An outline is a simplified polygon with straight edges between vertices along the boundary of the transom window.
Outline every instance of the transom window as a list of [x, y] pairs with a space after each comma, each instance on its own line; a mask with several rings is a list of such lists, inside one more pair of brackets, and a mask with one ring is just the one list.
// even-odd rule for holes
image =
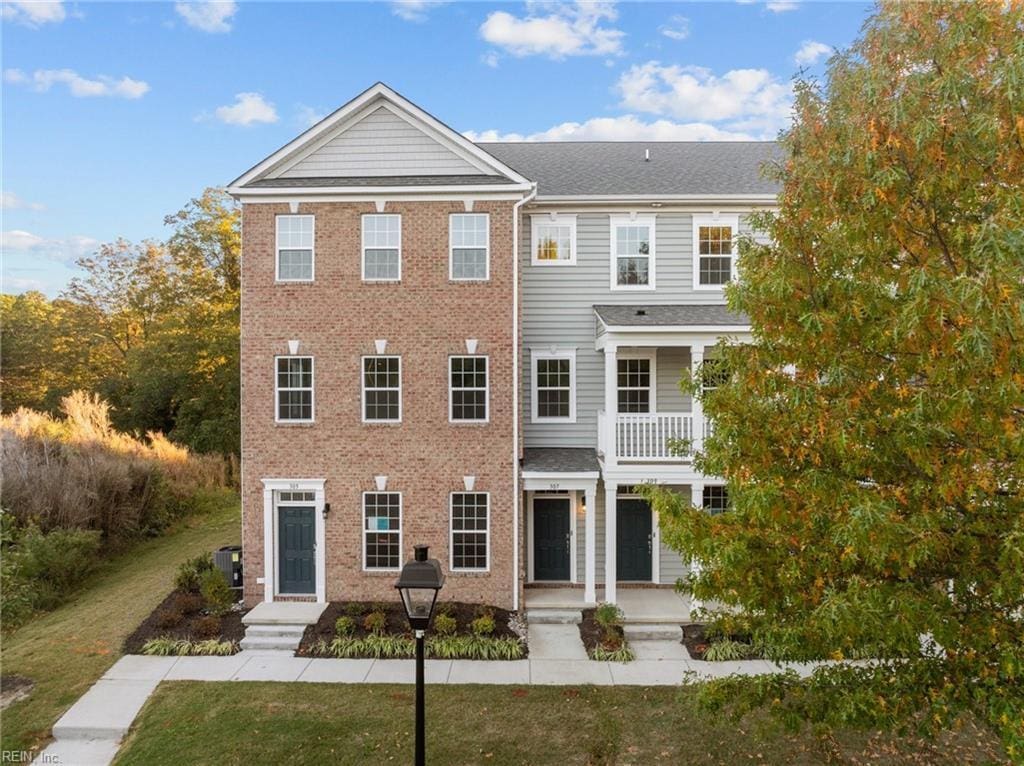
[[367, 214], [362, 217], [363, 281], [396, 281], [401, 279], [401, 216], [396, 214]]
[[639, 217], [633, 218], [611, 218], [612, 289], [628, 289], [632, 288], [649, 289], [654, 287], [654, 217]]
[[532, 355], [533, 379], [533, 421], [553, 420], [571, 422], [575, 421], [575, 351], [547, 352], [534, 351]]
[[702, 505], [704, 510], [711, 514], [717, 514], [728, 510], [729, 506], [728, 492], [726, 485], [704, 485], [703, 492]]
[[276, 405], [276, 419], [280, 422], [308, 422], [313, 420], [313, 358], [308, 356], [284, 356], [276, 358], [276, 379], [275, 383]]
[[531, 263], [535, 265], [571, 265], [576, 263], [576, 217], [572, 215], [559, 215], [554, 221], [547, 215], [536, 215], [531, 217], [532, 247]]
[[401, 561], [401, 522], [402, 502], [401, 493], [387, 492], [368, 492], [363, 495], [364, 532], [364, 569], [399, 569]]
[[626, 358], [618, 360], [618, 413], [649, 413], [651, 409], [652, 374], [650, 358]]
[[281, 281], [312, 281], [314, 276], [314, 215], [278, 215], [276, 219], [276, 280]]
[[368, 422], [396, 422], [401, 420], [401, 367], [400, 358], [396, 356], [369, 356], [363, 358], [363, 421]]
[[488, 359], [484, 356], [450, 356], [449, 384], [450, 388], [450, 420], [464, 422], [486, 422], [488, 418]]
[[451, 214], [450, 219], [450, 279], [455, 280], [487, 280], [489, 276], [489, 214]]
[[452, 493], [451, 498], [451, 570], [487, 570], [488, 563], [489, 493]]
[[278, 499], [279, 503], [310, 503], [315, 502], [315, 493], [310, 491], [278, 491]]
[[697, 216], [694, 220], [695, 258], [696, 271], [695, 276], [695, 288], [716, 289], [730, 282], [733, 278], [735, 251], [735, 238], [738, 228], [738, 216], [702, 217]]

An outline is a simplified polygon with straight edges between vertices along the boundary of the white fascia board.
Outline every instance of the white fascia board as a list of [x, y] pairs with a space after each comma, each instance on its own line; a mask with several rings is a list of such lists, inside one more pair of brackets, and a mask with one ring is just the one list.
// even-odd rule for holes
[[693, 325], [671, 326], [667, 325], [661, 326], [606, 326], [606, 332], [613, 334], [673, 333], [694, 333], [749, 334], [751, 330], [751, 325]]
[[298, 196], [305, 198], [313, 195], [330, 199], [349, 199], [354, 195], [372, 199], [385, 195], [389, 197], [404, 196], [422, 198], [427, 195], [445, 194], [447, 199], [454, 195], [472, 194], [475, 198], [484, 195], [505, 195], [509, 198], [519, 199], [531, 187], [511, 184], [485, 185], [378, 186], [322, 187], [266, 187], [250, 188], [238, 186], [228, 187], [227, 192], [236, 198], [248, 201], [255, 201], [263, 198], [274, 197], [287, 201]]

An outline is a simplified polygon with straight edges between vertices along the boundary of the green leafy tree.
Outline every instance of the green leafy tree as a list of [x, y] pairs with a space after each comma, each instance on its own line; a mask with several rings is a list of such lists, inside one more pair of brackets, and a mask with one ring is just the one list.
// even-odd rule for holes
[[879, 6], [850, 51], [832, 57], [825, 83], [797, 82], [794, 125], [780, 138], [784, 157], [767, 171], [782, 184], [778, 213], [755, 218], [772, 243], [743, 242], [740, 259], [741, 282], [728, 289], [729, 305], [751, 317], [753, 344], [720, 348], [730, 380], [706, 395], [704, 405], [716, 428], [696, 462], [701, 471], [727, 479], [732, 508], [718, 515], [706, 515], [669, 490], [645, 489], [661, 513], [665, 542], [703, 566], [685, 587], [709, 605], [711, 621], [727, 632], [748, 633], [771, 659], [878, 658], [868, 666], [831, 665], [804, 682], [792, 674], [711, 682], [702, 692], [706, 703], [738, 712], [765, 705], [786, 722], [897, 728], [911, 725], [933, 735], [970, 713], [999, 730], [1012, 759], [1024, 758], [1024, 174], [1024, 7], [1019, 3], [884, 3]]

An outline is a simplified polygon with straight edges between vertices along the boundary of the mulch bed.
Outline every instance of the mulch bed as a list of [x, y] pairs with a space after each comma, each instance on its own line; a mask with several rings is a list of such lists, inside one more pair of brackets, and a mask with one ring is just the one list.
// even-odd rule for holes
[[238, 642], [244, 637], [245, 627], [242, 623], [242, 618], [248, 610], [232, 611], [219, 618], [219, 633], [215, 635], [203, 635], [197, 628], [197, 623], [209, 615], [204, 608], [189, 614], [183, 614], [179, 621], [169, 626], [162, 627], [163, 614], [168, 611], [174, 611], [175, 606], [182, 597], [202, 598], [195, 594], [190, 594], [181, 590], [174, 590], [163, 600], [143, 622], [125, 641], [123, 651], [127, 654], [140, 654], [145, 643], [153, 638], [166, 637], [196, 641], [211, 639]]
[[[692, 659], [699, 660], [704, 660], [706, 651], [711, 642], [705, 633], [705, 628], [704, 624], [692, 623], [682, 625], [683, 637], [683, 643]], [[729, 640], [750, 643], [750, 635], [730, 635]]]
[[[595, 620], [595, 609], [587, 609], [582, 611], [582, 620], [579, 624], [580, 637], [589, 656], [594, 649], [604, 644], [605, 629]], [[617, 626], [614, 629], [623, 644], [625, 640], [622, 626]], [[604, 647], [608, 649], [616, 649], [620, 647]]]
[[[412, 635], [402, 604], [397, 602], [330, 602], [316, 624], [307, 627], [298, 651], [299, 655], [307, 654], [312, 646], [321, 640], [330, 643], [336, 636], [335, 623], [338, 618], [344, 616], [352, 617], [356, 624], [353, 636], [361, 639], [371, 633], [363, 627], [363, 619], [373, 611], [384, 611], [387, 621], [385, 633], [395, 635]], [[457, 635], [471, 634], [470, 623], [479, 616], [481, 605], [456, 602], [449, 602], [444, 605], [451, 609], [450, 615], [458, 621]], [[495, 623], [495, 630], [491, 635], [496, 638], [518, 636], [509, 626], [510, 611], [488, 606]], [[439, 602], [435, 615], [441, 607]]]

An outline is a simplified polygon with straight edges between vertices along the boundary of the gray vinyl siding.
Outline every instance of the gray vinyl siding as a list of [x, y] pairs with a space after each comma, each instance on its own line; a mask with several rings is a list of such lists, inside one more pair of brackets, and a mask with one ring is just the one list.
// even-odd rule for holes
[[684, 375], [688, 376], [690, 371], [690, 353], [687, 347], [662, 347], [657, 350], [656, 367], [656, 402], [657, 410], [661, 412], [690, 412], [690, 396], [682, 392], [679, 384]]
[[[611, 291], [610, 286], [610, 218], [608, 213], [578, 213], [577, 220], [577, 264], [570, 266], [531, 265], [531, 216], [523, 215], [521, 254], [523, 317], [523, 395], [524, 447], [596, 447], [597, 412], [604, 408], [604, 355], [594, 350], [595, 330], [594, 304], [696, 304], [725, 303], [720, 291], [693, 291], [692, 216], [688, 213], [657, 213], [655, 229], [655, 249], [656, 291]], [[530, 349], [550, 349], [576, 348], [576, 423], [532, 423]], [[658, 407], [665, 410], [689, 411], [689, 402], [676, 388], [680, 374], [689, 366], [689, 350], [660, 349], [658, 357]], [[740, 232], [749, 230], [741, 214]]]
[[386, 108], [380, 107], [278, 176], [284, 178], [413, 175], [443, 175], [480, 174], [480, 170]]

